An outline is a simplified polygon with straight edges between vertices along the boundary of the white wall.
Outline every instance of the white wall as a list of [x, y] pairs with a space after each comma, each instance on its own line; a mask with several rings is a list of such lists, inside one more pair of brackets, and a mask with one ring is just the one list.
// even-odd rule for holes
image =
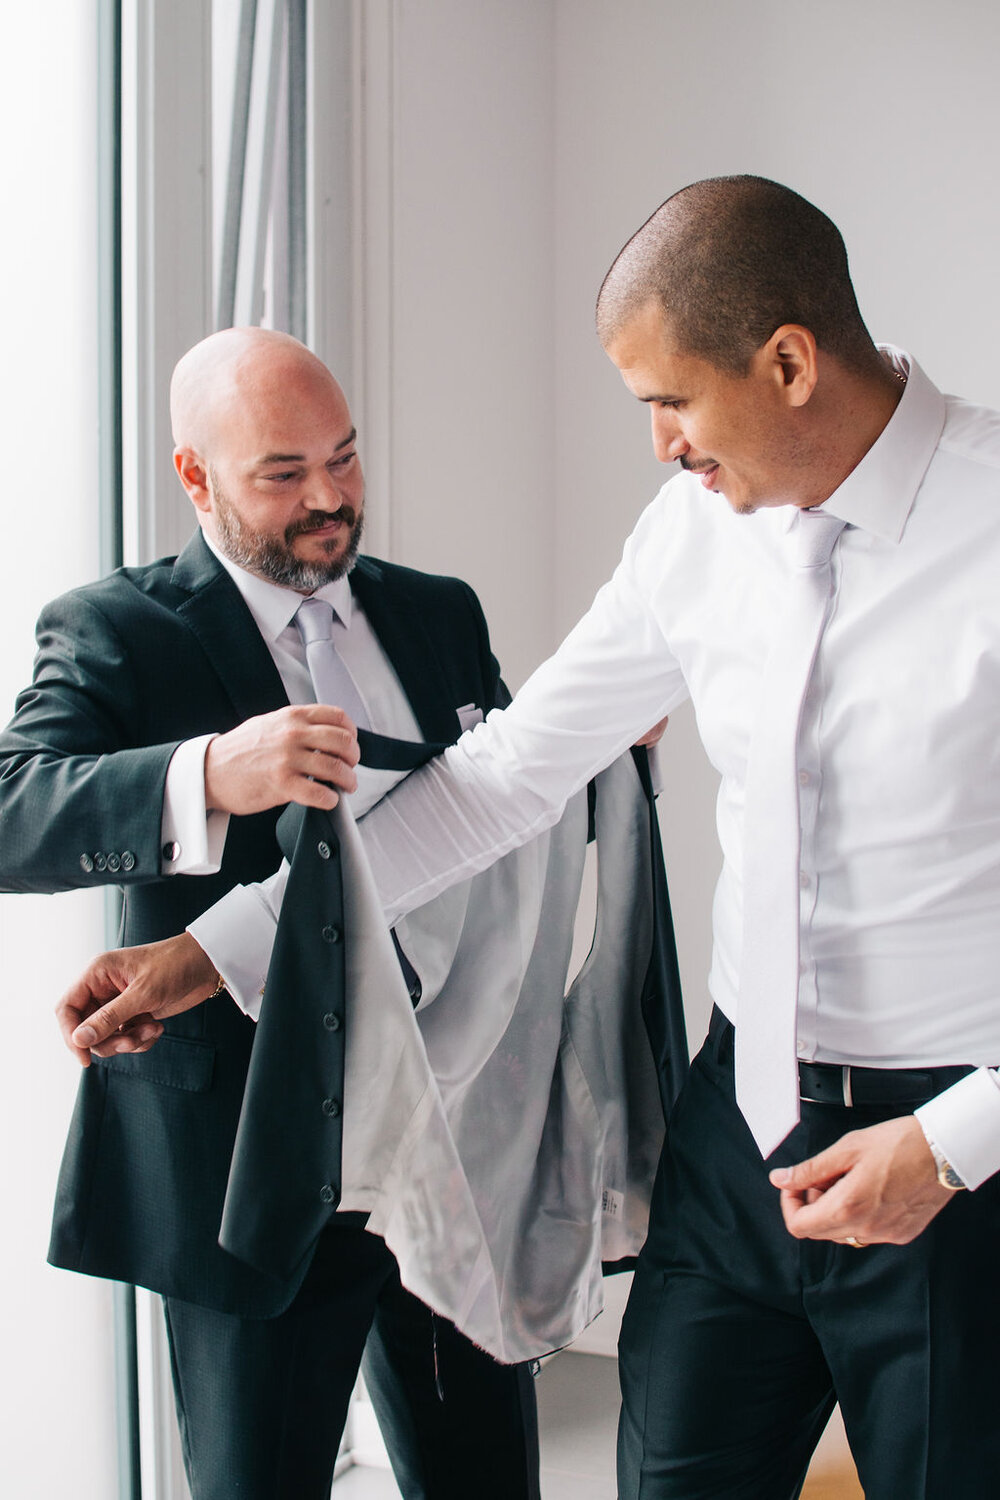
[[[391, 367], [384, 372], [384, 392], [393, 423], [391, 555], [408, 565], [466, 576], [481, 593], [509, 681], [520, 682], [551, 643], [554, 477], [550, 271], [551, 265], [552, 11], [535, 0], [395, 0], [393, 18], [391, 277], [392, 318]], [[370, 490], [369, 509], [376, 512], [387, 497]]]
[[[16, 692], [31, 677], [32, 621], [45, 599], [97, 573], [95, 330], [95, 4], [90, 0], [56, 0], [6, 15], [5, 44], [10, 59], [0, 100], [0, 124], [6, 165], [2, 188], [6, 226], [0, 251], [5, 320], [3, 413], [5, 466], [4, 548], [0, 552], [0, 711], [6, 720]], [[89, 955], [104, 945], [101, 897], [88, 893], [57, 897], [0, 896], [0, 966], [7, 1065], [0, 1095], [0, 1139], [3, 1143], [3, 1233], [0, 1237], [0, 1491], [19, 1500], [108, 1500], [116, 1486], [111, 1382], [111, 1300], [108, 1285], [48, 1268], [44, 1262], [55, 1181], [79, 1070], [60, 1042], [51, 1012], [56, 999]]]

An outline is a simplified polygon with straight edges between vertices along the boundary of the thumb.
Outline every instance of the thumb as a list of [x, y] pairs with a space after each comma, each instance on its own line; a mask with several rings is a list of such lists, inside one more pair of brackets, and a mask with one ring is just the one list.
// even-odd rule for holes
[[840, 1142], [816, 1155], [791, 1166], [774, 1168], [769, 1174], [769, 1180], [774, 1187], [787, 1191], [800, 1191], [813, 1187], [827, 1186], [846, 1170], [845, 1153], [839, 1150]]
[[71, 1039], [74, 1046], [89, 1049], [100, 1045], [136, 1016], [144, 1012], [146, 1006], [130, 984], [118, 995], [88, 1016], [73, 1032]]

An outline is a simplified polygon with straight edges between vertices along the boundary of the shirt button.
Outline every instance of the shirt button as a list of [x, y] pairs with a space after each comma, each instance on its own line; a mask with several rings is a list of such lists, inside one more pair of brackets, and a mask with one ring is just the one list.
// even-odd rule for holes
[[335, 1032], [339, 1030], [341, 1025], [341, 1021], [339, 1016], [332, 1012], [329, 1012], [323, 1015], [323, 1025], [328, 1031]]
[[83, 853], [80, 857], [79, 862], [82, 870], [86, 873], [92, 873], [94, 868], [94, 864], [93, 860], [89, 854]]
[[341, 1110], [340, 1102], [332, 1098], [328, 1098], [323, 1101], [322, 1107], [323, 1112], [327, 1117], [335, 1118], [339, 1117]]
[[339, 928], [329, 924], [323, 927], [321, 935], [326, 942], [333, 944], [339, 943], [341, 939], [341, 932]]
[[319, 1196], [322, 1202], [326, 1205], [335, 1205], [339, 1196], [336, 1189], [331, 1185], [327, 1183], [321, 1187]]
[[317, 846], [317, 851], [321, 859], [326, 860], [330, 860], [332, 851], [329, 844], [325, 841], [320, 841]]
[[811, 778], [809, 772], [805, 770], [800, 770], [798, 774], [798, 780], [800, 785], [804, 787], [810, 783]]
[[810, 877], [808, 873], [804, 871], [800, 871], [799, 880], [801, 890], [808, 890], [810, 885]]

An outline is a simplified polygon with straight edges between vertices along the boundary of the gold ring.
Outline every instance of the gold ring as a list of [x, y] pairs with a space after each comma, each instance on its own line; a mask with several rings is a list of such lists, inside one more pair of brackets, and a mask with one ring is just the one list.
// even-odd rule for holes
[[845, 1244], [853, 1248], [865, 1248], [868, 1243], [854, 1236], [847, 1236], [844, 1241]]

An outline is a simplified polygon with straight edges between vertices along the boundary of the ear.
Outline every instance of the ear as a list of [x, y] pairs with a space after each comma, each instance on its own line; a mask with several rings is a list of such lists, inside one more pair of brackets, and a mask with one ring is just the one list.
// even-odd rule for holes
[[205, 514], [209, 514], [213, 505], [206, 464], [193, 449], [178, 447], [173, 452], [173, 462], [180, 481], [196, 509]]
[[766, 355], [768, 363], [776, 378], [781, 382], [783, 398], [789, 406], [804, 407], [812, 395], [818, 379], [818, 364], [816, 340], [810, 330], [800, 325], [787, 324], [779, 327], [768, 341], [761, 352]]

